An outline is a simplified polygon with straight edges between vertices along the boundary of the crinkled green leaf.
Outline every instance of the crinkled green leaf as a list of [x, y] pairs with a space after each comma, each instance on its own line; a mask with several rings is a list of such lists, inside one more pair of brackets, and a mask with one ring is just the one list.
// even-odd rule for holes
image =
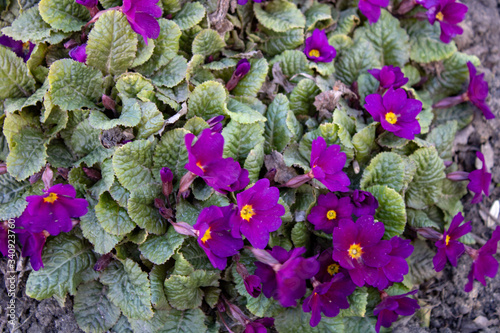
[[301, 306], [294, 308], [287, 308], [277, 316], [275, 318], [275, 328], [280, 333], [298, 332], [307, 333], [344, 333], [344, 325], [342, 319], [337, 317], [331, 318], [322, 315], [322, 319], [316, 327], [312, 328], [309, 323], [312, 314], [303, 312]]
[[148, 43], [147, 46], [143, 38], [138, 38], [137, 50], [134, 61], [133, 62], [131, 66], [133, 68], [139, 66], [143, 64], [150, 59], [154, 51], [155, 47], [155, 40], [149, 38], [147, 39]]
[[173, 14], [181, 10], [182, 7], [180, 1], [178, 0], [162, 0], [161, 2], [163, 7], [164, 13], [169, 14]]
[[308, 31], [313, 30], [318, 23], [324, 21], [323, 23], [327, 26], [333, 24], [333, 19], [331, 15], [332, 9], [329, 5], [325, 4], [315, 3], [305, 12], [306, 20], [306, 27]]
[[144, 102], [139, 102], [140, 107], [142, 112], [140, 123], [136, 126], [137, 132], [137, 139], [146, 139], [152, 135], [157, 133], [163, 127], [164, 121], [163, 115], [158, 109], [154, 103], [150, 102], [142, 103]]
[[178, 25], [181, 30], [185, 30], [189, 29], [193, 27], [201, 21], [205, 15], [205, 9], [201, 3], [197, 2], [187, 2], [180, 11], [175, 14], [173, 21]]
[[129, 143], [119, 148], [115, 153], [113, 157], [113, 167], [116, 175], [121, 184], [130, 191], [134, 191], [139, 186], [149, 184], [154, 182], [151, 170], [153, 163], [153, 152], [154, 146], [151, 142], [143, 140], [138, 140]]
[[453, 143], [457, 130], [457, 121], [451, 121], [444, 124], [438, 126], [431, 131], [426, 138], [426, 142], [427, 141], [434, 144], [439, 154], [439, 157], [445, 160], [452, 160], [452, 151]]
[[348, 309], [341, 309], [340, 316], [343, 317], [364, 317], [366, 313], [366, 309], [368, 302], [368, 294], [366, 286], [361, 288], [356, 288], [354, 292], [348, 297], [348, 301], [350, 306]]
[[442, 189], [442, 194], [441, 196], [436, 204], [438, 207], [442, 209], [445, 214], [445, 219], [450, 220], [457, 214], [463, 210], [463, 206], [461, 202], [462, 197], [467, 193], [467, 182], [455, 182], [447, 179], [443, 179], [441, 187]]
[[84, 332], [95, 333], [105, 332], [115, 325], [119, 318], [120, 318], [121, 312], [119, 308], [109, 301], [107, 294], [107, 287], [96, 281], [90, 281], [90, 282], [80, 285], [74, 300], [73, 308], [75, 312], [75, 318], [79, 326]]
[[170, 304], [175, 308], [179, 310], [194, 309], [201, 305], [204, 294], [203, 290], [199, 287], [207, 287], [211, 286], [215, 287], [219, 286], [220, 273], [215, 271], [209, 272], [202, 270], [196, 270], [187, 276], [171, 275], [165, 282], [165, 291]]
[[115, 181], [111, 187], [110, 186], [109, 192], [114, 200], [122, 207], [126, 208], [128, 203], [129, 195], [130, 197], [130, 192], [126, 189], [116, 180]]
[[0, 220], [6, 220], [20, 216], [27, 205], [25, 198], [29, 193], [31, 185], [28, 181], [24, 181], [18, 182], [14, 177], [7, 173], [0, 175]]
[[181, 82], [184, 78], [186, 74], [187, 68], [187, 61], [184, 57], [180, 56], [175, 56], [164, 66], [157, 71], [151, 78], [153, 82], [157, 85], [171, 88], [175, 86]]
[[310, 239], [310, 233], [305, 222], [297, 222], [294, 226], [291, 233], [291, 239], [295, 247], [306, 247], [309, 245]]
[[230, 118], [240, 123], [248, 124], [252, 123], [261, 122], [265, 122], [266, 118], [261, 114], [257, 111], [253, 109], [249, 106], [235, 99], [229, 98], [227, 105], [227, 109], [226, 113], [228, 114]]
[[29, 127], [25, 127], [21, 132], [12, 137], [12, 142], [11, 149], [6, 161], [8, 172], [18, 180], [23, 180], [37, 172], [45, 165], [47, 155], [44, 136], [40, 129]]
[[209, 63], [202, 66], [204, 69], [213, 70], [222, 70], [230, 68], [234, 68], [237, 64], [238, 63], [238, 59], [230, 58], [223, 58], [218, 61], [214, 61]]
[[264, 131], [260, 123], [248, 124], [242, 124], [232, 119], [221, 132], [225, 140], [224, 152], [223, 157], [232, 157], [241, 162], [244, 162], [251, 150], [259, 144], [265, 141], [263, 134]]
[[69, 135], [71, 135], [69, 141], [66, 142], [77, 155], [82, 158], [74, 164], [78, 165], [81, 163], [85, 163], [88, 165], [92, 165], [96, 163], [101, 162], [112, 155], [114, 151], [114, 148], [107, 149], [102, 146], [99, 139], [100, 131], [95, 129], [90, 126], [88, 119], [86, 119], [73, 129]]
[[357, 8], [350, 8], [346, 10], [345, 10], [340, 13], [340, 17], [338, 22], [338, 26], [336, 30], [335, 29], [335, 33], [341, 34], [345, 34], [347, 35], [351, 33], [361, 21], [361, 20], [358, 14]]
[[107, 269], [103, 271], [100, 277], [100, 281], [109, 287], [108, 295], [108, 299], [121, 309], [124, 315], [131, 319], [141, 319], [145, 320], [153, 317], [151, 302], [151, 296], [150, 283], [147, 274], [143, 272], [137, 263], [128, 258], [122, 262], [114, 261]]
[[42, 258], [44, 268], [30, 273], [26, 286], [26, 294], [30, 297], [40, 300], [56, 295], [61, 298], [64, 298], [68, 292], [73, 295], [76, 293], [76, 289], [82, 280], [84, 271], [92, 267], [95, 262], [95, 256], [91, 249], [91, 245], [84, 240], [67, 233], [62, 233], [56, 237], [49, 239], [44, 247]]
[[437, 150], [433, 147], [429, 148], [422, 148], [417, 150], [410, 157], [416, 164], [416, 173], [406, 192], [405, 198], [407, 206], [416, 209], [423, 209], [436, 203], [442, 193], [441, 186], [441, 182], [445, 177], [443, 160], [439, 156]]
[[265, 6], [259, 3], [254, 3], [254, 12], [256, 17], [260, 24], [267, 28], [277, 32], [284, 32], [294, 28], [304, 28], [306, 23], [306, 19], [300, 10], [296, 6], [296, 5], [290, 2], [281, 0], [275, 0], [265, 3]]
[[[287, 78], [291, 79], [291, 77], [299, 73], [312, 75], [313, 71], [309, 67], [309, 62], [306, 56], [302, 51], [296, 50], [287, 50], [279, 55], [273, 58], [270, 62], [271, 66], [278, 62], [280, 63], [280, 67], [283, 73]], [[292, 80], [292, 82], [299, 81], [298, 77], [297, 79]]]
[[95, 214], [102, 228], [111, 235], [122, 236], [128, 233], [134, 229], [136, 225], [131, 219], [125, 209], [119, 206], [117, 202], [113, 200], [111, 196], [107, 191], [100, 196], [98, 204], [95, 207]]
[[273, 150], [277, 150], [278, 152], [282, 152], [289, 142], [293, 135], [287, 126], [286, 121], [289, 110], [289, 102], [286, 96], [282, 94], [278, 94], [268, 108], [266, 113], [267, 121], [265, 124], [264, 138], [265, 136], [265, 151], [268, 155]]
[[294, 88], [290, 95], [290, 108], [294, 113], [296, 115], [309, 115], [314, 108], [313, 104], [315, 100], [316, 95], [320, 94], [320, 90], [312, 79], [301, 79], [298, 83]]
[[124, 315], [121, 315], [119, 319], [116, 324], [115, 324], [111, 330], [111, 332], [116, 333], [133, 333], [132, 329], [128, 320]]
[[109, 119], [103, 112], [96, 110], [92, 110], [89, 118], [89, 122], [91, 126], [97, 129], [101, 129], [106, 130], [121, 125], [121, 126], [130, 127], [136, 126], [139, 122], [141, 118], [141, 109], [137, 100], [130, 98], [124, 98], [122, 112], [118, 118]]
[[454, 107], [445, 109], [441, 109], [435, 110], [435, 120], [436, 124], [443, 124], [454, 120], [457, 122], [458, 130], [462, 130], [469, 124], [472, 122], [475, 108], [471, 103], [463, 103]]
[[154, 86], [146, 79], [142, 75], [138, 73], [123, 73], [118, 79], [116, 83], [116, 88], [119, 93], [121, 98], [137, 98], [141, 94], [146, 94], [154, 91]]
[[318, 73], [323, 76], [328, 76], [332, 75], [335, 71], [334, 63], [333, 61], [331, 62], [317, 62], [319, 63], [314, 62], [310, 62], [309, 64], [309, 68], [316, 71]]
[[111, 251], [114, 247], [123, 237], [111, 234], [104, 230], [96, 216], [94, 209], [89, 209], [87, 214], [80, 218], [80, 224], [83, 234], [94, 246], [94, 252], [101, 254], [105, 254]]
[[0, 98], [3, 99], [7, 98], [26, 97], [30, 96], [35, 89], [35, 81], [29, 73], [28, 69], [22, 59], [18, 57], [15, 53], [5, 47], [0, 46]]
[[124, 72], [131, 67], [136, 55], [137, 49], [137, 34], [132, 30], [128, 21], [124, 14], [119, 11], [113, 10], [102, 14], [95, 24], [89, 35], [86, 49], [87, 57], [86, 64], [99, 69], [106, 74], [116, 75]]
[[64, 110], [74, 110], [84, 108], [82, 107], [94, 108], [96, 102], [100, 99], [103, 92], [103, 77], [100, 71], [86, 66], [84, 64], [68, 59], [65, 59], [57, 61], [51, 65], [48, 78], [49, 79], [50, 89], [49, 91], [52, 97], [53, 103], [59, 106]]
[[361, 130], [355, 134], [352, 138], [352, 143], [355, 150], [356, 160], [361, 163], [364, 164], [368, 162], [372, 151], [375, 147], [375, 138], [376, 124], [372, 123]]
[[167, 223], [161, 216], [157, 208], [154, 207], [154, 199], [160, 197], [161, 191], [161, 185], [141, 184], [141, 186], [132, 190], [128, 201], [127, 208], [131, 219], [140, 227], [147, 230], [148, 233], [159, 234], [164, 234], [166, 231]]
[[243, 168], [249, 171], [249, 175], [250, 183], [256, 182], [259, 178], [260, 171], [262, 168], [264, 161], [264, 147], [263, 143], [258, 143], [249, 153], [246, 159]]
[[90, 17], [88, 9], [72, 0], [41, 0], [39, 4], [39, 10], [43, 20], [52, 26], [53, 28], [61, 30], [64, 32], [70, 32], [77, 31], [90, 20]]
[[218, 82], [212, 81], [208, 81], [197, 86], [191, 94], [188, 104], [188, 110], [187, 117], [190, 118], [194, 116], [198, 116], [206, 120], [218, 115], [222, 115], [226, 114], [226, 106], [227, 94], [225, 88]]
[[258, 60], [252, 59], [250, 60], [251, 68], [249, 72], [240, 80], [235, 88], [231, 92], [232, 95], [237, 96], [248, 96], [255, 97], [265, 81], [268, 71], [268, 63], [265, 58], [257, 59]]
[[193, 42], [192, 46], [192, 50], [193, 54], [200, 54], [204, 56], [212, 55], [221, 50], [226, 45], [224, 41], [220, 35], [214, 30], [210, 29], [204, 29], [197, 34]]
[[277, 55], [287, 50], [292, 50], [298, 47], [304, 43], [304, 34], [303, 29], [299, 28], [293, 29], [288, 30], [284, 32], [277, 32], [266, 28], [261, 25], [260, 30], [262, 32], [261, 37], [260, 48], [270, 56]]
[[162, 310], [156, 311], [153, 318], [148, 320], [131, 320], [132, 327], [134, 332], [149, 333], [191, 333], [208, 332], [205, 322], [206, 317], [201, 309], [196, 309], [181, 311], [174, 309]]
[[171, 309], [166, 297], [164, 287], [164, 282], [167, 276], [168, 265], [155, 265], [151, 270], [149, 274], [149, 278], [151, 285], [151, 302], [156, 310], [167, 310]]
[[140, 245], [139, 249], [145, 258], [156, 264], [161, 264], [166, 262], [182, 244], [185, 238], [186, 237], [176, 232], [174, 228], [170, 227], [168, 231], [165, 235], [160, 236], [154, 235], [150, 235], [146, 241]]
[[347, 317], [343, 319], [344, 326], [345, 332], [354, 333], [376, 333], [375, 326], [377, 321], [377, 317], [371, 316], [366, 316], [364, 317]]
[[409, 274], [411, 282], [415, 285], [418, 285], [431, 278], [435, 276], [438, 273], [434, 270], [433, 259], [436, 253], [427, 246], [426, 242], [421, 240], [417, 240], [413, 242], [414, 250], [408, 260], [409, 264], [410, 274]]
[[438, 24], [430, 25], [428, 21], [426, 20], [419, 21], [414, 19], [409, 20], [406, 28], [410, 38], [410, 59], [419, 63], [430, 63], [430, 62], [443, 60], [451, 56], [457, 49], [455, 44], [453, 41], [449, 44], [443, 43], [440, 39], [440, 25]]
[[[180, 252], [185, 259], [194, 269], [215, 272], [218, 274], [220, 271], [214, 268], [203, 249], [202, 249], [194, 238], [189, 238], [184, 241], [182, 248], [181, 246]], [[227, 200], [223, 205], [217, 205], [216, 203], [208, 202], [211, 201], [207, 199], [205, 207], [212, 205], [222, 206], [230, 204]], [[181, 274], [180, 272], [175, 274]], [[187, 273], [182, 275], [188, 275]], [[217, 196], [222, 197], [223, 196]]]
[[400, 194], [393, 189], [385, 185], [376, 185], [365, 189], [369, 192], [379, 201], [379, 208], [376, 210], [375, 219], [384, 223], [385, 229], [384, 237], [388, 239], [394, 236], [401, 235], [405, 229], [406, 221], [406, 213], [404, 201]]
[[185, 135], [189, 132], [184, 129], [175, 129], [164, 133], [161, 140], [157, 145], [153, 156], [154, 164], [153, 172], [156, 178], [160, 180], [159, 175], [160, 169], [164, 167], [169, 167], [172, 171], [177, 182], [188, 171], [183, 168], [188, 161], [188, 155], [184, 140]]
[[336, 77], [344, 83], [349, 85], [356, 81], [360, 75], [366, 73], [367, 70], [375, 68], [380, 68], [382, 64], [378, 55], [379, 54], [375, 49], [372, 43], [363, 38], [359, 38], [352, 48], [348, 50], [343, 54], [340, 57], [336, 62]]
[[425, 212], [421, 210], [416, 210], [408, 208], [407, 211], [407, 222], [410, 227], [417, 229], [417, 228], [432, 227], [439, 229], [439, 225], [435, 222], [429, 218]]
[[365, 190], [367, 188], [374, 185], [386, 185], [398, 192], [402, 189], [404, 182], [404, 177], [405, 165], [403, 160], [400, 155], [390, 152], [384, 152], [375, 156], [365, 170], [364, 170], [361, 182], [361, 189]]

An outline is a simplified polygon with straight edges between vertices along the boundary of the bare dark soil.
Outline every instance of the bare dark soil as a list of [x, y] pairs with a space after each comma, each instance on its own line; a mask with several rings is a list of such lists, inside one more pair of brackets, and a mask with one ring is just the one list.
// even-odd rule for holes
[[[465, 293], [463, 289], [471, 263], [468, 257], [462, 256], [457, 268], [448, 266], [445, 270], [434, 278], [421, 285], [418, 295], [423, 307], [429, 311], [423, 321], [416, 316], [402, 319], [394, 326], [394, 332], [437, 332], [441, 333], [500, 332], [500, 273], [494, 280], [489, 280], [486, 288], [476, 281], [472, 293]], [[455, 146], [456, 160], [462, 170], [471, 171], [475, 169], [475, 152], [479, 150], [485, 155], [493, 176], [493, 184], [500, 184], [500, 0], [461, 0], [470, 7], [465, 26], [465, 33], [457, 41], [460, 50], [479, 57], [482, 63], [481, 71], [486, 73], [486, 78], [490, 84], [490, 99], [489, 104], [497, 118], [487, 122], [478, 111], [472, 124], [461, 132]], [[13, 331], [6, 321], [6, 310], [9, 300], [6, 289], [0, 286], [0, 332], [53, 333], [80, 333], [72, 311], [72, 299], [68, 296], [63, 308], [54, 298], [39, 302], [26, 296], [24, 290], [28, 272], [22, 272], [19, 277], [16, 305], [16, 327]], [[490, 237], [494, 228], [500, 221], [486, 222], [489, 210], [493, 202], [500, 199], [500, 187], [495, 187], [488, 198], [478, 205], [469, 206], [470, 197], [466, 197], [464, 203], [466, 220], [472, 220], [474, 233], [477, 237], [478, 246]], [[0, 261], [0, 281], [4, 280], [6, 261], [3, 257]]]

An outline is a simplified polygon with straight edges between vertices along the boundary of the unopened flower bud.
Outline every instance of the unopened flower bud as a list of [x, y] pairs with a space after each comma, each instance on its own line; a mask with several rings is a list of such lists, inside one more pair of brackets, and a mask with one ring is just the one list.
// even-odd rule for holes
[[250, 62], [246, 59], [242, 59], [237, 63], [236, 68], [230, 80], [226, 83], [226, 88], [230, 91], [236, 87], [239, 82], [250, 70], [251, 66]]
[[116, 104], [114, 100], [111, 97], [104, 94], [102, 96], [102, 101], [105, 108], [110, 110], [115, 111], [115, 108]]
[[167, 197], [173, 192], [173, 176], [174, 178], [172, 171], [167, 167], [165, 167], [160, 170], [160, 175], [162, 183], [162, 190], [163, 194]]
[[469, 180], [468, 175], [469, 177], [469, 173], [468, 172], [460, 171], [457, 171], [449, 173], [446, 176], [446, 178], [452, 181], [462, 181]]
[[47, 164], [44, 171], [42, 175], [42, 180], [45, 186], [45, 189], [49, 189], [53, 184], [53, 173], [51, 169], [49, 164]]

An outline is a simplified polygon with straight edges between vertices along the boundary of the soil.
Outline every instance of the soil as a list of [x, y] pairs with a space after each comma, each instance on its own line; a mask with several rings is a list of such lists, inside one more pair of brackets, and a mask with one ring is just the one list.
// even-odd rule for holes
[[[464, 333], [475, 332], [500, 332], [500, 273], [493, 279], [488, 279], [486, 288], [476, 281], [472, 293], [467, 293], [463, 291], [472, 260], [466, 256], [462, 256], [456, 269], [449, 266], [437, 276], [421, 285], [418, 295], [422, 307], [428, 310], [423, 319], [416, 316], [400, 319], [393, 327], [393, 331], [402, 333], [433, 332], [445, 333], [458, 332]], [[500, 89], [500, 0], [461, 0], [470, 7], [464, 26], [464, 34], [456, 40], [460, 50], [479, 57], [483, 66], [478, 71], [484, 72], [490, 87], [490, 96], [489, 105], [498, 118], [488, 121], [478, 112], [470, 126], [461, 132], [455, 145], [456, 161], [462, 170], [471, 171], [475, 169], [475, 152], [479, 150], [486, 156], [487, 164], [491, 171], [494, 185], [500, 183]], [[25, 271], [18, 274], [19, 281], [16, 302], [16, 329], [11, 331], [11, 326], [7, 326], [5, 309], [9, 301], [6, 288], [0, 288], [0, 332], [51, 333], [53, 332], [74, 333], [82, 332], [78, 327], [72, 311], [72, 298], [67, 296], [63, 307], [53, 298], [39, 302], [26, 296], [24, 291], [27, 275]], [[465, 197], [464, 204], [466, 221], [471, 220], [478, 244], [489, 238], [495, 226], [500, 224], [500, 220], [488, 222], [488, 213], [493, 202], [500, 199], [500, 186], [491, 189], [489, 198], [485, 198], [482, 203], [472, 206], [468, 203], [472, 197]], [[4, 280], [6, 261], [4, 257], [0, 261], [0, 281]]]

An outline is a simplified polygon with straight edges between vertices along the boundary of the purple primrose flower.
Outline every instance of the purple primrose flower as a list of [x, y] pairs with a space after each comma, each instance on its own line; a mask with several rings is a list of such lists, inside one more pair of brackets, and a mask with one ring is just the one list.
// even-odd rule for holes
[[160, 26], [156, 18], [162, 17], [162, 9], [157, 4], [159, 0], [123, 0], [123, 4], [121, 10], [126, 16], [132, 29], [143, 37], [144, 41], [147, 46], [147, 39], [150, 38], [154, 39], [158, 38], [160, 31]]
[[237, 211], [231, 218], [233, 226], [232, 231], [233, 237], [241, 238], [240, 231], [249, 241], [253, 247], [260, 249], [264, 249], [267, 245], [269, 241], [269, 233], [278, 230], [282, 223], [280, 216], [285, 215], [285, 208], [280, 204], [278, 204], [279, 198], [279, 190], [275, 187], [270, 187], [270, 183], [268, 179], [261, 179], [255, 183], [252, 187], [238, 194], [237, 195]]
[[470, 203], [474, 204], [478, 203], [482, 201], [482, 195], [483, 191], [486, 196], [489, 196], [489, 187], [491, 183], [491, 179], [492, 177], [491, 173], [487, 172], [484, 156], [481, 152], [476, 152], [476, 156], [481, 160], [482, 164], [482, 168], [477, 170], [472, 171], [468, 176], [468, 178], [470, 181], [467, 187], [469, 190], [475, 193], [475, 195]]
[[456, 0], [420, 0], [419, 3], [428, 10], [427, 15], [429, 21], [433, 26], [436, 21], [440, 22], [441, 32], [440, 38], [443, 43], [450, 43], [454, 37], [463, 33], [463, 29], [458, 24], [464, 20], [468, 9], [466, 5], [456, 2]]
[[370, 24], [376, 23], [379, 19], [381, 14], [381, 8], [383, 7], [387, 7], [389, 4], [390, 0], [359, 0], [359, 10], [360, 10], [362, 14], [366, 16]]
[[15, 230], [21, 244], [23, 257], [30, 257], [30, 261], [32, 268], [36, 271], [44, 267], [42, 260], [42, 251], [46, 241], [47, 236], [45, 232], [41, 232], [33, 233], [25, 229], [17, 229]]
[[69, 56], [74, 60], [83, 63], [85, 63], [87, 58], [86, 49], [87, 44], [86, 43], [75, 47], [69, 51]]
[[338, 227], [338, 221], [342, 219], [351, 219], [353, 208], [353, 206], [349, 197], [345, 197], [338, 199], [334, 193], [327, 193], [329, 194], [320, 195], [318, 199], [318, 204], [312, 208], [310, 213], [307, 218], [315, 227], [315, 230], [321, 230], [327, 233], [332, 233], [334, 227]]
[[246, 324], [245, 331], [242, 333], [268, 333], [267, 328], [273, 327], [274, 323], [274, 318], [266, 317], [262, 318], [259, 318]]
[[86, 7], [90, 8], [95, 7], [98, 5], [98, 0], [75, 0], [76, 3], [83, 5]]
[[437, 248], [437, 252], [433, 259], [434, 269], [438, 272], [444, 269], [447, 259], [448, 259], [453, 266], [457, 266], [457, 260], [463, 253], [465, 249], [464, 245], [457, 240], [468, 233], [472, 230], [471, 222], [470, 221], [460, 225], [464, 220], [462, 213], [458, 213], [453, 219], [448, 230], [445, 230], [442, 239], [438, 240], [435, 244]]
[[3, 256], [7, 256], [8, 254], [8, 232], [9, 228], [8, 227], [7, 222], [0, 222], [0, 254], [1, 252]]
[[391, 243], [386, 240], [381, 240], [385, 231], [384, 223], [380, 222], [375, 223], [372, 216], [365, 215], [359, 218], [356, 223], [350, 220], [341, 220], [338, 227], [334, 229], [332, 236], [334, 249], [332, 255], [333, 260], [339, 262], [340, 266], [347, 269], [353, 282], [358, 286], [362, 287], [366, 283], [370, 285], [377, 285], [381, 277], [378, 269], [387, 265], [391, 260], [389, 254], [391, 250]]
[[383, 297], [382, 302], [377, 305], [374, 310], [373, 314], [379, 318], [377, 318], [376, 329], [377, 333], [380, 331], [380, 327], [382, 326], [387, 328], [391, 327], [391, 324], [396, 321], [399, 315], [405, 316], [409, 316], [414, 314], [416, 310], [420, 308], [416, 300], [406, 296], [417, 294], [417, 289], [408, 293], [402, 295], [392, 296], [387, 296]]
[[46, 190], [44, 195], [33, 195], [26, 198], [29, 204], [19, 219], [19, 225], [23, 227], [32, 233], [39, 233], [45, 230], [51, 235], [57, 235], [61, 232], [68, 232], [73, 228], [73, 224], [71, 218], [81, 217], [87, 213], [88, 202], [84, 199], [76, 198], [76, 191], [72, 185], [68, 184], [57, 184]]
[[488, 82], [484, 80], [484, 73], [477, 75], [477, 71], [474, 65], [469, 61], [467, 64], [469, 71], [470, 80], [467, 93], [467, 99], [469, 100], [477, 107], [482, 111], [486, 119], [491, 119], [495, 118], [495, 116], [485, 101], [488, 95]]
[[317, 326], [321, 319], [321, 312], [327, 317], [336, 317], [339, 313], [341, 309], [347, 309], [350, 305], [346, 298], [353, 293], [356, 288], [356, 286], [348, 276], [341, 273], [335, 275], [331, 281], [320, 284], [314, 287], [313, 293], [308, 297], [304, 301], [302, 308], [304, 312], [311, 312], [310, 326], [313, 327]]
[[1, 36], [0, 37], [0, 45], [2, 45], [11, 49], [18, 57], [22, 58], [25, 62], [29, 59], [32, 52], [35, 46], [36, 45], [32, 43], [28, 41], [28, 42], [24, 43], [21, 41], [14, 40], [14, 39], [5, 35]]
[[305, 47], [304, 52], [308, 59], [314, 62], [330, 62], [334, 59], [336, 55], [336, 51], [334, 47], [329, 44], [327, 36], [324, 30], [315, 29], [310, 37], [305, 40]]
[[255, 273], [261, 280], [263, 284], [262, 292], [267, 298], [274, 297], [284, 307], [296, 306], [296, 300], [304, 296], [306, 292], [306, 280], [311, 278], [318, 272], [319, 264], [315, 257], [309, 258], [304, 258], [300, 256], [306, 252], [305, 247], [295, 248], [288, 252], [281, 247], [276, 246], [271, 250], [267, 250], [279, 263], [272, 266], [259, 262], [254, 262], [257, 268]]
[[408, 83], [409, 79], [405, 77], [400, 68], [389, 65], [390, 66], [385, 66], [381, 69], [376, 69], [368, 70], [368, 72], [380, 82], [380, 87], [386, 89], [392, 88], [395, 89], [401, 88], [403, 86]]
[[475, 279], [482, 283], [486, 287], [486, 282], [485, 277], [494, 278], [498, 272], [499, 262], [493, 257], [497, 251], [498, 242], [500, 241], [500, 226], [497, 226], [493, 233], [491, 238], [478, 250], [468, 249], [473, 259], [471, 270], [468, 276], [468, 282], [465, 286], [465, 291], [470, 292], [473, 287], [473, 280]]
[[311, 159], [310, 164], [311, 170], [308, 174], [310, 178], [316, 179], [325, 185], [332, 192], [338, 191], [345, 192], [350, 190], [346, 187], [350, 185], [350, 180], [346, 174], [342, 171], [346, 162], [346, 154], [340, 151], [340, 146], [335, 144], [328, 147], [323, 137], [319, 137], [312, 141], [311, 154]]
[[[239, 0], [237, 1], [238, 5], [246, 5], [248, 1], [249, 0]], [[260, 3], [266, 0], [251, 0], [255, 3]]]
[[338, 273], [342, 273], [345, 275], [349, 275], [347, 270], [343, 268], [336, 262], [332, 258], [333, 248], [328, 248], [321, 253], [318, 258], [319, 265], [320, 267], [318, 272], [314, 278], [320, 282], [328, 282]]
[[410, 244], [411, 240], [406, 240], [401, 238], [397, 236], [395, 236], [390, 239], [391, 246], [391, 250], [388, 254], [390, 258], [390, 260], [388, 264], [378, 269], [382, 272], [379, 280], [377, 285], [375, 285], [379, 290], [386, 289], [390, 282], [402, 282], [404, 279], [404, 275], [408, 274], [409, 268], [407, 261], [405, 259], [409, 257], [413, 253], [414, 247]]
[[197, 221], [193, 228], [199, 232], [198, 241], [199, 245], [203, 248], [213, 266], [221, 270], [225, 269], [227, 262], [227, 258], [236, 254], [244, 246], [242, 239], [232, 237], [230, 231], [231, 227], [230, 220], [231, 215], [234, 214], [233, 205], [223, 207], [212, 206], [203, 209], [198, 217]]
[[354, 190], [351, 196], [351, 201], [354, 207], [353, 214], [360, 218], [363, 215], [375, 215], [377, 209], [379, 205], [378, 201], [370, 192], [358, 190]]
[[251, 68], [251, 66], [250, 62], [246, 59], [242, 59], [237, 63], [236, 68], [232, 75], [232, 76], [228, 82], [227, 81], [226, 87], [229, 91], [233, 90], [237, 85], [240, 80], [247, 75]]
[[388, 131], [393, 132], [396, 136], [411, 140], [415, 139], [415, 134], [419, 134], [421, 130], [419, 122], [416, 118], [422, 109], [422, 102], [414, 99], [408, 99], [406, 92], [402, 89], [395, 89], [390, 88], [383, 96], [376, 94], [367, 95], [366, 100], [365, 109], [371, 114], [375, 121], [380, 122], [383, 128]]

